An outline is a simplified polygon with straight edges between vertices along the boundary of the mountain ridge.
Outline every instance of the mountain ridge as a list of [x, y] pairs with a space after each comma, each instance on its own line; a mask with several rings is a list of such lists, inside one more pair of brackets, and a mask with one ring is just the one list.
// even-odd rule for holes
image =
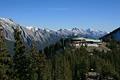
[[97, 39], [102, 36], [108, 33], [103, 31], [98, 30], [94, 30], [96, 31], [89, 29], [86, 30], [77, 28], [76, 27], [68, 30], [69, 29], [60, 29], [56, 31], [48, 29], [44, 29], [43, 27], [43, 29], [31, 26], [23, 26], [15, 22], [11, 19], [5, 18], [0, 18], [0, 23], [3, 28], [4, 32], [5, 39], [12, 41], [14, 41], [14, 32], [13, 28], [18, 28], [20, 29], [23, 41], [27, 43], [29, 45], [31, 45], [32, 41], [38, 42], [37, 43], [37, 45], [40, 49], [51, 44], [53, 44], [60, 40], [60, 39], [65, 37], [68, 36], [77, 36], [82, 37], [93, 38], [97, 38]]

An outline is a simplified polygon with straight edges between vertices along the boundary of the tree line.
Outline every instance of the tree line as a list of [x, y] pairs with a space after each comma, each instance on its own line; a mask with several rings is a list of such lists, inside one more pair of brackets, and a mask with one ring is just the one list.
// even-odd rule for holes
[[[107, 43], [107, 48], [108, 46], [111, 50], [107, 52], [95, 50], [92, 52], [88, 52], [86, 48], [87, 47], [81, 46], [82, 47], [75, 49], [77, 48], [66, 47], [63, 43], [63, 39], [60, 40], [60, 41], [53, 45], [51, 45], [47, 47], [42, 51], [41, 50], [37, 50], [35, 46], [35, 43], [33, 42], [30, 49], [27, 48], [21, 38], [21, 31], [20, 33], [19, 29], [14, 29], [14, 36], [15, 40], [14, 47], [14, 52], [15, 52], [13, 56], [11, 56], [6, 47], [5, 39], [3, 35], [0, 38], [0, 80], [86, 80], [86, 73], [91, 72], [91, 69], [94, 69], [93, 73], [94, 72], [100, 73], [100, 78], [101, 80], [110, 77], [114, 78], [115, 80], [119, 80], [120, 78], [120, 43], [115, 41], [111, 41]], [[93, 55], [91, 56], [90, 54], [92, 53]]]

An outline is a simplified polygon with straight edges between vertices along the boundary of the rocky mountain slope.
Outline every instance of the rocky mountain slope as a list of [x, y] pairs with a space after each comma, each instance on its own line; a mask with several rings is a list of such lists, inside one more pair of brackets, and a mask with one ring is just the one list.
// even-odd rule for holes
[[58, 30], [59, 33], [65, 36], [75, 36], [88, 38], [92, 38], [97, 39], [106, 34], [107, 34], [107, 32], [98, 30], [90, 29], [91, 28], [84, 30], [85, 29], [73, 28], [71, 30], [63, 29]]
[[46, 46], [54, 43], [60, 39], [60, 36], [57, 32], [50, 30], [49, 31], [45, 29], [35, 28], [34, 27], [30, 28], [31, 27], [28, 28], [24, 26], [22, 26], [14, 22], [13, 20], [4, 18], [0, 18], [0, 23], [3, 28], [4, 32], [4, 37], [5, 35], [6, 40], [11, 41], [15, 42], [14, 41], [14, 32], [13, 28], [17, 28], [18, 27], [20, 29], [23, 41], [29, 45], [31, 45], [32, 41], [34, 41], [38, 44], [37, 45], [40, 49], [45, 47]]
[[72, 30], [64, 29], [60, 29], [56, 31], [51, 30], [47, 29], [42, 29], [30, 26], [31, 27], [22, 26], [19, 24], [18, 24], [11, 19], [5, 18], [0, 18], [0, 24], [3, 28], [4, 32], [4, 37], [5, 35], [6, 40], [14, 42], [14, 32], [13, 28], [17, 28], [18, 27], [20, 29], [22, 36], [23, 41], [29, 45], [31, 45], [32, 41], [34, 41], [38, 44], [37, 45], [35, 45], [41, 49], [48, 45], [56, 43], [57, 41], [63, 37], [70, 36], [77, 36], [81, 37], [94, 38], [98, 38], [106, 34], [107, 33], [99, 30], [93, 30], [89, 29], [85, 30], [76, 28], [70, 29]]

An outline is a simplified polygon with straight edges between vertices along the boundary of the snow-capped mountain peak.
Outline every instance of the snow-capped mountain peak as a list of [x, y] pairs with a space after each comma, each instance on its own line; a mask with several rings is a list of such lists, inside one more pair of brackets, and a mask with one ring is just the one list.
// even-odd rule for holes
[[107, 33], [99, 30], [95, 30], [87, 29], [88, 30], [76, 28], [70, 29], [60, 29], [56, 31], [48, 29], [40, 28], [32, 26], [21, 26], [21, 25], [16, 23], [11, 19], [4, 18], [0, 18], [0, 23], [4, 30], [4, 35], [7, 40], [14, 41], [14, 32], [13, 27], [16, 28], [18, 27], [19, 28], [21, 32], [22, 38], [24, 41], [25, 42], [29, 45], [33, 42], [31, 41], [33, 41], [37, 42], [37, 46], [40, 48], [43, 48], [48, 45], [52, 44], [56, 42], [60, 39], [64, 37], [71, 36], [87, 37], [90, 38], [98, 38], [106, 34]]
[[0, 21], [2, 21], [9, 24], [16, 24], [12, 19], [8, 18], [1, 18], [0, 16]]
[[72, 31], [79, 31], [81, 29], [74, 27], [76, 28], [72, 28]]
[[18, 27], [21, 32], [21, 36], [24, 42], [25, 42], [29, 45], [31, 45], [32, 41], [35, 41], [36, 42], [36, 46], [40, 49], [43, 49], [44, 47], [49, 45], [52, 44], [56, 43], [60, 38], [61, 37], [57, 34], [54, 33], [56, 32], [50, 32], [50, 29], [49, 31], [47, 30], [41, 29], [37, 27], [29, 26], [26, 27], [19, 24], [16, 24], [13, 20], [5, 18], [0, 18], [0, 25], [1, 23], [0, 27], [3, 27], [4, 35], [6, 39], [6, 40], [11, 41], [15, 42], [14, 41], [14, 32], [13, 28], [17, 28]]
[[30, 30], [34, 32], [38, 30], [39, 30], [39, 28], [32, 26], [29, 26], [25, 27], [29, 30]]
[[77, 27], [70, 29], [72, 30], [68, 30], [62, 29], [58, 30], [62, 35], [66, 35], [77, 36], [81, 37], [94, 38], [98, 38], [108, 33], [104, 32], [106, 31], [102, 31], [89, 28], [87, 29], [76, 28]]

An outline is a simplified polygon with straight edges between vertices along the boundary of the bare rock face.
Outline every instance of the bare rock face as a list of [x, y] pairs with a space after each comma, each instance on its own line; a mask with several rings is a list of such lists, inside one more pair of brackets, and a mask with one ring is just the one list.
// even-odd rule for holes
[[53, 44], [60, 39], [60, 35], [58, 34], [57, 33], [57, 32], [50, 30], [36, 28], [32, 27], [28, 27], [22, 26], [21, 25], [16, 23], [12, 20], [7, 18], [0, 18], [0, 23], [3, 28], [4, 32], [5, 39], [9, 41], [14, 41], [12, 42], [16, 41], [14, 39], [14, 30], [15, 28], [19, 28], [20, 29], [23, 41], [29, 45], [31, 45], [32, 41], [36, 42], [38, 47], [41, 49], [48, 45]]

